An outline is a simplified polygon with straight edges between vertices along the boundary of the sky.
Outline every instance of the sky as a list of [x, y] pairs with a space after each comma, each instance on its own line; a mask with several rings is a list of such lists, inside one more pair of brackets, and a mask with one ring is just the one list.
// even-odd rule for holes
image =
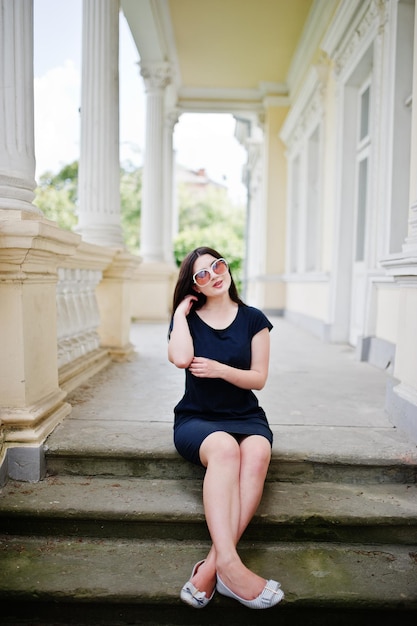
[[[47, 171], [58, 172], [61, 167], [79, 158], [80, 132], [79, 112], [81, 95], [82, 0], [34, 0], [34, 66], [36, 179]], [[228, 186], [231, 197], [237, 201], [244, 201], [245, 192], [241, 179], [242, 167], [246, 160], [245, 152], [234, 137], [234, 121], [231, 115], [183, 114], [175, 127], [174, 136], [174, 146], [177, 163], [194, 170], [204, 168], [211, 178]], [[120, 162], [132, 161], [137, 166], [142, 164], [145, 146], [145, 131], [146, 99], [138, 65], [139, 57], [125, 19], [122, 12], [120, 18]]]

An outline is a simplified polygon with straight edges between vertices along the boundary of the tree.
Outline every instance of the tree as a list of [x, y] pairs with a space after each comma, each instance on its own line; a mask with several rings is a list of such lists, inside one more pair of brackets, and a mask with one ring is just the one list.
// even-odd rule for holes
[[[174, 242], [174, 255], [178, 266], [189, 251], [198, 246], [206, 245], [219, 250], [227, 259], [230, 264], [236, 283], [240, 285], [244, 245], [245, 213], [243, 207], [236, 206], [230, 201], [225, 188], [209, 184], [206, 188], [196, 188], [181, 182], [178, 188], [179, 224], [179, 233]], [[48, 172], [42, 175], [35, 193], [35, 203], [42, 211], [46, 218], [53, 220], [62, 228], [72, 230], [77, 224], [77, 213], [78, 161], [65, 166], [56, 174]], [[137, 254], [140, 248], [140, 224], [142, 193], [142, 168], [138, 168], [128, 161], [121, 167], [120, 188], [121, 210], [121, 225], [126, 248], [132, 253]]]
[[[47, 171], [40, 177], [38, 186], [35, 192], [34, 204], [42, 211], [46, 218], [55, 221], [62, 229], [73, 230], [77, 223], [78, 181], [78, 160], [66, 165], [56, 174]], [[139, 249], [142, 175], [142, 170], [133, 166], [129, 161], [121, 169], [120, 187], [121, 207], [121, 224], [125, 245], [130, 252], [137, 253]]]
[[44, 173], [40, 178], [38, 186], [35, 191], [35, 195], [34, 204], [42, 211], [46, 218], [55, 221], [62, 229], [72, 230], [77, 223], [76, 210], [78, 178], [78, 161], [65, 166], [55, 175], [51, 172]]
[[200, 246], [208, 246], [217, 250], [226, 257], [229, 263], [236, 283], [239, 289], [241, 284], [244, 250], [245, 222], [245, 212], [243, 207], [233, 205], [228, 196], [225, 188], [209, 187], [204, 191], [195, 189], [182, 182], [178, 188], [179, 222], [179, 232], [174, 241], [174, 255], [178, 266], [189, 251]]
[[140, 223], [142, 195], [142, 168], [136, 168], [130, 162], [121, 169], [121, 184], [120, 188], [121, 210], [121, 223], [125, 244], [128, 250], [132, 253], [138, 253], [140, 246]]

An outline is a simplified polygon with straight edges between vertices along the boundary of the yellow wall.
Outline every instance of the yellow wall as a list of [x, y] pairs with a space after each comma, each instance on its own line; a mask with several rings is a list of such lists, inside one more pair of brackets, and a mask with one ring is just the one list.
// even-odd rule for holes
[[265, 180], [267, 181], [265, 198], [266, 204], [266, 241], [267, 245], [266, 268], [266, 273], [282, 274], [285, 269], [286, 214], [287, 164], [285, 154], [285, 146], [279, 137], [279, 133], [288, 111], [287, 107], [268, 107], [266, 117], [266, 140], [267, 168]]
[[329, 284], [326, 282], [319, 283], [309, 282], [293, 282], [287, 284], [287, 305], [286, 307], [289, 311], [299, 313], [308, 317], [314, 318], [327, 323], [329, 292]]

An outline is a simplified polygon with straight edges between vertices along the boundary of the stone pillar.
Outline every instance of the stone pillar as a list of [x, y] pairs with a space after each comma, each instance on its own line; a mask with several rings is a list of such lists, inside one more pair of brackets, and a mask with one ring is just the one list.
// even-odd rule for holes
[[398, 310], [399, 314], [394, 373], [394, 379], [388, 386], [386, 409], [392, 422], [398, 427], [407, 432], [417, 442], [417, 103], [417, 10], [415, 14], [414, 39], [413, 92], [411, 157], [410, 162], [410, 204], [408, 232], [401, 254], [395, 255], [381, 262], [389, 275], [393, 276], [400, 289]]
[[34, 197], [35, 179], [33, 75], [33, 0], [0, 0], [0, 96], [1, 100], [0, 113], [0, 209], [16, 209], [40, 214], [41, 213], [32, 203]]
[[177, 221], [175, 191], [175, 162], [173, 148], [173, 134], [175, 126], [179, 118], [178, 111], [174, 109], [165, 116], [164, 134], [165, 177], [164, 175], [165, 183], [163, 187], [164, 224], [163, 240], [164, 258], [167, 263], [174, 264], [173, 245], [173, 236], [177, 229], [175, 222]]
[[146, 119], [146, 139], [142, 201], [141, 232], [141, 257], [143, 261], [137, 272], [133, 291], [132, 310], [134, 318], [141, 320], [167, 320], [172, 296], [173, 281], [176, 271], [172, 255], [172, 240], [168, 243], [168, 233], [172, 226], [172, 157], [166, 153], [172, 150], [172, 124], [170, 139], [165, 122], [165, 89], [170, 81], [170, 67], [168, 63], [145, 63], [141, 62], [141, 73], [144, 79], [147, 98], [146, 103], [147, 112]]
[[83, 0], [83, 30], [82, 43], [83, 57], [81, 115], [81, 145], [79, 171], [79, 222], [77, 230], [86, 242], [117, 248], [124, 247], [120, 219], [120, 175], [119, 152], [119, 0]]
[[129, 340], [130, 335], [132, 312], [132, 283], [135, 271], [139, 265], [139, 259], [127, 252], [118, 249], [111, 263], [103, 273], [103, 278], [96, 290], [97, 301], [100, 314], [100, 324], [98, 330], [101, 346], [106, 348], [114, 361], [123, 361], [129, 358], [135, 349]]
[[164, 188], [165, 184], [164, 175], [164, 122], [165, 88], [170, 82], [170, 67], [168, 63], [141, 63], [141, 73], [144, 80], [146, 92], [146, 139], [142, 201], [141, 232], [141, 256], [144, 262], [162, 262], [164, 258]]
[[42, 443], [55, 427], [70, 411], [70, 405], [63, 401], [67, 393], [60, 389], [58, 380], [56, 295], [57, 267], [66, 257], [75, 253], [80, 240], [78, 235], [60, 229], [53, 223], [33, 214], [26, 213], [19, 219], [5, 219], [0, 221], [0, 303], [0, 417], [5, 429], [4, 442], [7, 452], [8, 475], [18, 480], [40, 480], [44, 470]]
[[80, 240], [78, 235], [59, 229], [54, 223], [43, 218], [41, 213], [32, 203], [35, 184], [33, 74], [33, 0], [0, 0], [0, 288], [0, 484], [8, 476], [18, 480], [39, 480], [44, 472], [43, 441], [69, 412], [71, 407], [64, 400], [66, 393], [59, 388], [57, 356], [57, 327], [56, 298], [57, 266], [65, 258], [75, 253]]

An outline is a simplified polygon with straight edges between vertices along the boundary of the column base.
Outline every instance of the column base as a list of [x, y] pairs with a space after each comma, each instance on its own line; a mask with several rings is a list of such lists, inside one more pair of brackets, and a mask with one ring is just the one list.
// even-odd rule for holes
[[132, 287], [136, 271], [140, 263], [140, 258], [124, 251], [118, 251], [110, 264], [103, 273], [103, 278], [96, 290], [98, 307], [100, 314], [100, 325], [98, 331], [100, 339], [100, 345], [112, 355], [128, 353], [130, 349], [130, 328], [132, 315], [131, 310], [131, 299]]
[[109, 348], [108, 351], [112, 361], [118, 362], [122, 362], [134, 360], [136, 357], [136, 353], [134, 345], [129, 343], [124, 346], [119, 348]]
[[408, 435], [413, 441], [417, 442], [417, 392], [416, 390], [401, 383], [395, 379], [390, 379], [387, 384], [386, 401], [386, 410], [391, 423], [400, 430]]
[[132, 317], [139, 321], [165, 321], [169, 320], [171, 313], [172, 297], [175, 283], [178, 273], [178, 269], [173, 265], [163, 262], [148, 262], [144, 261], [137, 270], [133, 287], [132, 298]]
[[0, 485], [5, 483], [8, 477], [20, 481], [35, 482], [41, 480], [45, 475], [44, 443], [47, 437], [55, 428], [71, 412], [71, 406], [61, 400], [67, 394], [60, 390], [35, 405], [17, 409], [8, 409], [2, 418], [3, 440], [1, 448], [0, 469]]
[[46, 466], [45, 455], [43, 446], [14, 446], [7, 449], [6, 459], [4, 465], [0, 471], [3, 476], [4, 482], [0, 484], [4, 484], [8, 477], [16, 481], [29, 482], [37, 482], [43, 479], [46, 474]]
[[55, 392], [44, 398], [35, 404], [19, 408], [5, 408], [2, 418], [4, 433], [4, 442], [7, 447], [23, 444], [23, 445], [34, 446], [40, 445], [54, 429], [71, 411], [71, 405], [62, 400], [67, 396], [66, 392], [59, 389]]
[[59, 385], [67, 394], [84, 383], [93, 376], [109, 365], [112, 359], [108, 349], [100, 348], [60, 368], [59, 373]]

